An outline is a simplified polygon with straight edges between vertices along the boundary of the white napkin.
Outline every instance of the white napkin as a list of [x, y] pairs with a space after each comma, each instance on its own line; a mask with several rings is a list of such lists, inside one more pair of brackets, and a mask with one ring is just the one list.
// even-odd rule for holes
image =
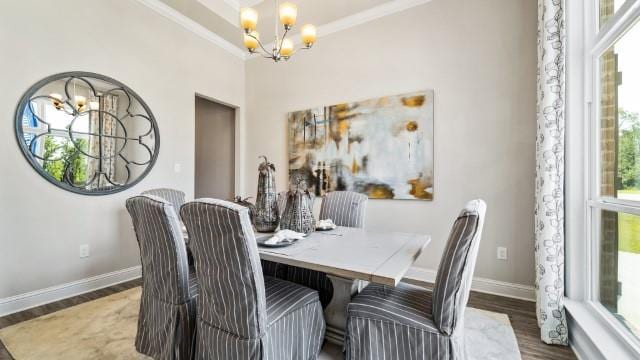
[[327, 229], [334, 229], [337, 227], [336, 224], [333, 223], [332, 219], [326, 219], [324, 220], [319, 220], [317, 224], [316, 223], [316, 228]]
[[305, 234], [292, 231], [293, 230], [281, 230], [276, 232], [273, 236], [264, 242], [265, 244], [270, 245], [274, 245], [278, 244], [282, 242], [291, 242], [294, 240], [299, 240], [304, 238]]

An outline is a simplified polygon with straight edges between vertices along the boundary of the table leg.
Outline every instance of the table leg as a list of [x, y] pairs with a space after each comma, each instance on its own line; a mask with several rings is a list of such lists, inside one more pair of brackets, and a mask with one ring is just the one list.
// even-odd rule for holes
[[366, 286], [367, 282], [359, 280], [348, 279], [332, 275], [327, 275], [333, 286], [333, 296], [331, 301], [325, 309], [324, 312], [326, 324], [326, 331], [325, 336], [326, 340], [336, 344], [342, 345], [344, 341], [344, 336], [346, 328], [347, 316], [347, 306], [353, 296], [359, 292]]

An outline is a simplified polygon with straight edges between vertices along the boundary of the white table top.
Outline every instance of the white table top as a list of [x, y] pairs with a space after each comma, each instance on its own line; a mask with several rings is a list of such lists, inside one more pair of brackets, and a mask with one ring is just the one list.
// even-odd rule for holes
[[[426, 235], [392, 232], [383, 232], [343, 227], [339, 227], [335, 230], [324, 232], [314, 232], [307, 237], [290, 246], [282, 248], [272, 248], [258, 247], [261, 259], [267, 260], [319, 271], [344, 278], [355, 279], [393, 286], [397, 285], [430, 241], [430, 237]], [[256, 233], [257, 238], [272, 236], [270, 234]]]

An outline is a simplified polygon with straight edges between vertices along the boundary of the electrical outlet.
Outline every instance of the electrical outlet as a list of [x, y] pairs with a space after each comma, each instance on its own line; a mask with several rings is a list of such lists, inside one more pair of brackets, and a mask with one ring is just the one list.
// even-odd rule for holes
[[79, 257], [81, 258], [85, 258], [90, 256], [89, 245], [87, 244], [81, 244], [79, 250]]
[[507, 260], [508, 256], [507, 249], [506, 247], [498, 247], [497, 250], [497, 259], [500, 260]]
[[175, 163], [174, 166], [174, 172], [176, 173], [180, 173], [181, 171], [181, 164], [179, 163]]

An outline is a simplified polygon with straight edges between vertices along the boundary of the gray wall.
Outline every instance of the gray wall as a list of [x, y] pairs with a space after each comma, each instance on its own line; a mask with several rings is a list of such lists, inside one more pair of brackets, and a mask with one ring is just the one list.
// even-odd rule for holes
[[196, 136], [195, 151], [195, 198], [209, 197], [223, 199], [231, 199], [235, 192], [235, 119], [235, 109], [200, 97], [196, 97], [195, 104], [195, 132]]
[[[291, 111], [431, 88], [435, 90], [435, 198], [434, 202], [376, 200], [369, 202], [367, 227], [373, 229], [430, 233], [434, 239], [416, 265], [436, 270], [451, 225], [460, 209], [468, 199], [479, 197], [488, 202], [487, 219], [475, 276], [532, 286], [534, 280], [533, 235], [536, 74], [536, 2], [532, 0], [435, 0], [424, 5], [321, 38], [312, 51], [300, 53], [286, 63], [275, 64], [261, 59], [249, 60], [246, 68], [247, 120], [246, 163], [245, 174], [255, 174], [259, 155], [266, 154], [276, 164], [279, 189], [284, 189], [287, 182], [286, 113]], [[496, 246], [507, 246], [509, 251], [509, 261], [496, 260]], [[255, 194], [257, 176], [247, 176], [246, 194]]]
[[[149, 188], [164, 186], [182, 189], [192, 198], [194, 190], [194, 97], [196, 93], [244, 108], [244, 62], [135, 1], [98, 1], [64, 0], [54, 1], [23, 0], [0, 2], [0, 92], [3, 100], [0, 105], [0, 298], [6, 297], [139, 265], [138, 249], [124, 205], [125, 199]], [[51, 74], [71, 70], [91, 71], [113, 77], [128, 85], [146, 101], [157, 118], [161, 137], [159, 160], [150, 175], [134, 188], [119, 194], [98, 197], [80, 196], [55, 187], [39, 176], [24, 159], [16, 143], [13, 122], [15, 108], [21, 96], [32, 84]], [[79, 244], [90, 244], [91, 257], [82, 259], [78, 257]], [[181, 173], [174, 172], [174, 163], [181, 164]]]

